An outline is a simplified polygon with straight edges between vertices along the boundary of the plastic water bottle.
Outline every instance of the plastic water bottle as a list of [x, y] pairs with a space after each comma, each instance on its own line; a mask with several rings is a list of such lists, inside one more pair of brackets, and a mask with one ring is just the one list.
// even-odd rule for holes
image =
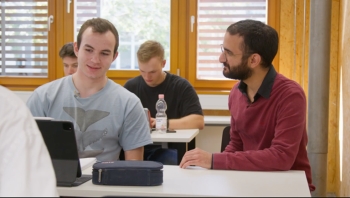
[[155, 117], [156, 121], [156, 131], [160, 133], [166, 133], [167, 127], [167, 117], [166, 113], [167, 105], [164, 99], [164, 95], [163, 94], [159, 94], [159, 98], [157, 102], [156, 103], [156, 108], [157, 112]]

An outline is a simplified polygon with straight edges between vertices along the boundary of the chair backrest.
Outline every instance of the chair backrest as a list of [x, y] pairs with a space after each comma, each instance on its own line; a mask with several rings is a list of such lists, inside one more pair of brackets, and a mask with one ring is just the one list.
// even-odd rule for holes
[[119, 160], [125, 160], [125, 156], [124, 151], [122, 148], [120, 152]]
[[230, 138], [230, 126], [226, 126], [223, 130], [222, 138], [221, 147], [221, 152], [223, 152], [228, 144], [229, 144]]

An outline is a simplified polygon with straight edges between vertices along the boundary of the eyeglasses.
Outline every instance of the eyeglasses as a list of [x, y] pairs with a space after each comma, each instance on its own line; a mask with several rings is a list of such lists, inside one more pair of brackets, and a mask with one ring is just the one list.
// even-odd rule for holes
[[220, 45], [222, 53], [224, 53], [225, 59], [226, 61], [227, 59], [227, 54], [230, 58], [231, 57], [238, 55], [243, 55], [241, 54], [235, 54], [232, 52], [228, 50], [224, 50], [226, 49], [223, 47], [223, 44]]

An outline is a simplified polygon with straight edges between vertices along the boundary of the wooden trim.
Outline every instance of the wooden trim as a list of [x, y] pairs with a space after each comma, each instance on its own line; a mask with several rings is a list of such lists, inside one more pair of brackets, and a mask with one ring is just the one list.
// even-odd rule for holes
[[56, 32], [57, 36], [56, 41], [56, 46], [57, 53], [55, 54], [57, 58], [56, 57], [55, 67], [56, 75], [56, 79], [60, 78], [64, 76], [63, 65], [62, 59], [59, 56], [59, 51], [61, 48], [65, 43], [65, 37], [69, 35], [66, 35], [65, 32], [65, 28], [64, 21], [67, 23], [69, 23], [65, 18], [64, 14], [65, 10], [66, 1], [57, 1], [56, 4], [56, 11], [57, 13], [55, 23], [57, 27], [58, 27]]
[[209, 110], [203, 109], [203, 114], [206, 116], [210, 116], [208, 115], [213, 116], [231, 116], [231, 115], [229, 110]]
[[56, 24], [58, 20], [56, 13], [56, 9], [55, 9], [57, 1], [48, 1], [48, 16], [52, 15], [54, 20], [50, 27], [50, 31], [48, 33], [48, 52], [47, 50], [48, 58], [48, 77], [49, 81], [56, 79], [56, 74], [55, 65], [57, 56], [56, 53], [56, 38], [57, 32], [56, 34], [57, 29], [57, 25]]
[[176, 0], [171, 0], [171, 7], [170, 26], [170, 72], [174, 74], [177, 74], [177, 69], [180, 69], [180, 76], [181, 74], [181, 70], [179, 67], [179, 19], [180, 14], [181, 16], [180, 9], [180, 1]]
[[23, 87], [30, 86], [39, 86], [50, 81], [49, 80], [48, 78], [38, 78], [20, 77], [1, 77], [0, 80], [0, 85], [7, 86], [5, 87], [14, 86], [18, 87], [23, 86]]
[[[176, 50], [178, 59], [177, 64], [175, 67], [180, 70], [180, 76], [184, 78], [187, 78], [187, 73], [188, 75], [186, 64], [187, 66], [187, 47], [186, 49], [187, 43], [187, 32], [188, 30], [187, 25], [189, 18], [188, 20], [189, 15], [187, 10], [188, 2], [187, 0], [178, 0], [179, 5], [178, 10], [179, 13], [178, 18], [178, 37], [177, 43], [178, 49]], [[171, 60], [172, 58], [173, 53], [171, 54]]]
[[56, 1], [56, 13], [57, 11], [56, 18], [56, 24], [57, 28], [56, 35], [56, 57], [55, 67], [56, 75], [56, 79], [60, 78], [64, 76], [63, 65], [62, 59], [59, 56], [59, 51], [63, 45], [69, 42], [74, 42], [74, 1], [71, 2], [70, 7], [70, 13], [67, 13], [67, 1], [63, 1], [59, 0], [60, 1]]
[[207, 89], [209, 90], [196, 90], [196, 93], [199, 94], [214, 95], [229, 95], [230, 91], [228, 90], [211, 90]]
[[[268, 0], [268, 11], [267, 20], [269, 25], [275, 29], [278, 33], [279, 35], [280, 31], [280, 9], [281, 11], [280, 2], [282, 0]], [[278, 50], [276, 55], [274, 59], [272, 64], [273, 64], [277, 72], [278, 70], [279, 72], [279, 51], [281, 50]]]
[[328, 137], [328, 148], [327, 161], [328, 165], [327, 170], [327, 192], [334, 192], [337, 196], [341, 196], [340, 190], [342, 185], [340, 178], [340, 158], [343, 157], [339, 155], [340, 153], [340, 149], [339, 145], [342, 140], [339, 137], [339, 124], [340, 98], [340, 94], [342, 87], [340, 87], [342, 61], [343, 55], [343, 51], [342, 47], [343, 39], [343, 22], [344, 18], [342, 18], [343, 14], [342, 3], [344, 1], [332, 0], [331, 28], [330, 59], [330, 78], [329, 80], [331, 89], [329, 89], [329, 112], [328, 118], [329, 122], [328, 129], [329, 130]]

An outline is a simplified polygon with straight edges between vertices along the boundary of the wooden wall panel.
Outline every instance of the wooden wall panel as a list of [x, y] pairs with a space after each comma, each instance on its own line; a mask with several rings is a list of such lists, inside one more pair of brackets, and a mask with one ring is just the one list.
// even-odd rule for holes
[[282, 0], [280, 6], [281, 6], [280, 21], [280, 32], [279, 37], [280, 41], [279, 50], [280, 55], [279, 58], [280, 58], [279, 63], [279, 72], [288, 78], [292, 78], [292, 73], [293, 67], [292, 67], [294, 60], [294, 0]]
[[347, 22], [350, 21], [350, 2], [347, 0], [341, 0], [341, 20], [340, 24], [341, 31], [340, 33], [341, 37], [340, 48], [339, 55], [340, 53], [340, 58], [339, 62], [341, 66], [342, 72], [342, 88], [341, 86], [343, 103], [342, 109], [343, 111], [343, 128], [340, 129], [340, 133], [342, 133], [341, 145], [342, 153], [342, 167], [340, 189], [340, 193], [338, 196], [350, 197], [350, 188], [349, 190], [350, 182], [350, 100], [349, 102], [350, 94], [350, 33], [350, 27]]
[[340, 177], [339, 172], [340, 166], [339, 159], [339, 135], [338, 131], [339, 113], [339, 77], [338, 70], [339, 66], [338, 62], [339, 46], [339, 7], [339, 0], [332, 0], [332, 8], [331, 31], [331, 40], [330, 47], [331, 45], [330, 58], [330, 69], [329, 108], [328, 128], [329, 132], [328, 137], [328, 152], [327, 159], [328, 164], [327, 177], [327, 192], [334, 193], [339, 195], [339, 183]]
[[[309, 59], [309, 26], [310, 0], [281, 0], [280, 20], [280, 45], [279, 50], [280, 54], [279, 59], [279, 72], [289, 78], [299, 83], [304, 89], [306, 96], [308, 96], [308, 77], [309, 73], [308, 69]], [[339, 195], [340, 169], [338, 124], [339, 100], [339, 66], [338, 62], [339, 34], [339, 22], [340, 4], [339, 0], [332, 0], [331, 39], [330, 85], [329, 106], [329, 118], [328, 157], [328, 166], [327, 191]], [[343, 0], [344, 5], [347, 0]]]

